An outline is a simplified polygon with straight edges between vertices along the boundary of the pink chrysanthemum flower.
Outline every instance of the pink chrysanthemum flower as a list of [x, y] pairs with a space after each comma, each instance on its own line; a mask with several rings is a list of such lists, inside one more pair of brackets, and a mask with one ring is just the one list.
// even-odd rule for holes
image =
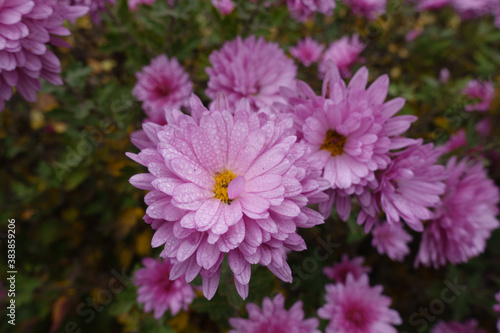
[[235, 4], [230, 0], [211, 0], [212, 4], [220, 13], [220, 14], [224, 16], [229, 14], [234, 10], [235, 6]]
[[[497, 302], [498, 303], [493, 306], [493, 310], [498, 313], [500, 313], [500, 292], [498, 292], [495, 296], [495, 298]], [[500, 333], [500, 318], [497, 322], [497, 329]]]
[[462, 19], [467, 20], [477, 18], [489, 14], [493, 10], [494, 6], [498, 6], [497, 0], [451, 0], [451, 4], [461, 17]]
[[447, 323], [441, 320], [436, 326], [431, 329], [430, 333], [486, 333], [486, 331], [477, 328], [477, 321], [472, 319], [464, 323], [454, 321]]
[[249, 319], [235, 318], [230, 318], [229, 322], [232, 328], [228, 333], [275, 333], [279, 332], [302, 333], [321, 333], [318, 329], [319, 324], [319, 320], [315, 318], [304, 319], [304, 314], [301, 301], [296, 302], [289, 310], [285, 310], [284, 303], [285, 300], [282, 294], [277, 294], [272, 301], [269, 297], [264, 297], [262, 309], [253, 303], [246, 304], [246, 308], [249, 315]]
[[176, 315], [181, 309], [186, 310], [195, 297], [193, 287], [184, 281], [183, 276], [173, 281], [169, 280], [168, 277], [173, 267], [169, 260], [156, 260], [152, 258], [145, 258], [141, 261], [145, 267], [140, 269], [135, 272], [133, 282], [138, 288], [138, 302], [144, 304], [144, 311], [149, 312], [154, 311], [154, 317], [157, 319], [161, 318], [168, 309], [173, 315]]
[[83, 15], [89, 10], [84, 6], [72, 6], [56, 0], [5, 0], [0, 2], [0, 110], [4, 110], [4, 103], [11, 98], [13, 86], [27, 101], [36, 102], [37, 92], [41, 87], [40, 78], [58, 86], [63, 83], [60, 77], [61, 67], [58, 57], [48, 49], [48, 45], [63, 46], [70, 46], [66, 42], [55, 36], [66, 36], [70, 34], [69, 30], [63, 26], [64, 20], [69, 19], [74, 19]]
[[344, 3], [350, 7], [355, 14], [365, 17], [369, 19], [375, 19], [379, 15], [384, 14], [386, 10], [387, 0], [343, 0]]
[[309, 67], [312, 63], [316, 62], [320, 59], [324, 46], [309, 37], [308, 37], [303, 40], [299, 41], [296, 46], [291, 48], [290, 51], [291, 55], [302, 63], [304, 66]]
[[450, 71], [446, 68], [442, 68], [440, 71], [439, 77], [439, 81], [443, 84], [445, 84], [449, 79], [451, 75]]
[[288, 8], [291, 14], [296, 20], [300, 22], [304, 22], [313, 17], [316, 12], [321, 13], [327, 16], [331, 16], [336, 5], [334, 0], [287, 0]]
[[488, 111], [490, 107], [492, 101], [495, 95], [495, 89], [491, 81], [482, 82], [477, 80], [472, 80], [468, 82], [468, 83], [466, 88], [461, 92], [464, 94], [473, 99], [479, 99], [479, 103], [466, 105], [465, 108], [466, 111]]
[[73, 5], [78, 5], [85, 6], [89, 8], [89, 14], [91, 19], [93, 23], [98, 25], [101, 22], [100, 13], [107, 11], [107, 5], [114, 5], [116, 0], [63, 0], [68, 1]]
[[500, 198], [499, 191], [492, 180], [488, 178], [485, 170], [480, 162], [469, 162], [465, 159], [458, 163], [455, 158], [451, 158], [446, 167], [446, 189], [440, 205], [437, 209], [433, 219], [426, 223], [418, 255], [416, 259], [416, 264], [421, 263], [426, 266], [432, 265], [436, 268], [449, 262], [453, 264], [463, 263], [483, 252], [486, 246], [486, 241], [490, 236], [492, 231], [500, 226], [500, 222], [496, 219]]
[[306, 206], [327, 199], [322, 192], [329, 184], [320, 177], [320, 171], [308, 165], [306, 160], [307, 146], [296, 143], [291, 120], [275, 121], [262, 119], [259, 114], [250, 112], [248, 103], [239, 103], [233, 115], [225, 98], [218, 98], [209, 113], [194, 95], [191, 100], [191, 117], [174, 110], [167, 111], [167, 125], [163, 126], [149, 123], [142, 124], [144, 132], [135, 134], [134, 141], [144, 148], [138, 155], [128, 154], [131, 158], [148, 167], [150, 173], [136, 175], [129, 181], [136, 187], [150, 191], [145, 198], [147, 207], [145, 220], [157, 229], [151, 242], [154, 247], [165, 245], [161, 256], [173, 260], [174, 266], [169, 278], [174, 279], [185, 273], [187, 282], [192, 281], [200, 273], [203, 281], [203, 292], [208, 299], [212, 298], [218, 286], [222, 262], [226, 255], [239, 294], [244, 298], [248, 295], [251, 265], [259, 263], [268, 267], [276, 276], [285, 281], [292, 282], [291, 270], [286, 262], [284, 248], [299, 251], [306, 248], [304, 241], [297, 233], [297, 227], [310, 227], [324, 222], [322, 216]]
[[400, 325], [402, 321], [397, 311], [390, 309], [391, 300], [389, 297], [381, 295], [383, 289], [382, 286], [369, 287], [368, 276], [364, 275], [358, 279], [354, 279], [351, 275], [348, 275], [345, 284], [341, 283], [326, 285], [326, 304], [317, 311], [319, 317], [330, 321], [325, 331], [327, 333], [397, 333], [397, 330], [391, 325]]
[[381, 173], [379, 181], [380, 186], [377, 192], [382, 210], [386, 214], [387, 222], [391, 224], [398, 224], [402, 218], [412, 229], [419, 231], [423, 231], [423, 226], [422, 222], [428, 220], [434, 216], [430, 209], [438, 206], [441, 202], [440, 195], [444, 193], [445, 184], [442, 181], [445, 177], [444, 167], [435, 163], [442, 153], [442, 149], [434, 149], [432, 144], [422, 145], [420, 139], [419, 142], [394, 155], [395, 157], [389, 167]]
[[143, 67], [141, 72], [136, 73], [137, 82], [132, 91], [132, 93], [138, 100], [143, 102], [143, 108], [151, 121], [160, 124], [164, 124], [165, 112], [165, 108], [179, 108], [187, 103], [191, 94], [193, 85], [188, 76], [175, 57], [170, 59], [164, 55], [160, 55], [152, 60], [150, 65]]
[[449, 4], [451, 0], [412, 0], [412, 1], [417, 3], [418, 9], [418, 10], [422, 11], [427, 10], [437, 10]]
[[232, 109], [240, 99], [246, 98], [254, 111], [262, 107], [271, 105], [275, 102], [282, 102], [283, 100], [279, 93], [280, 86], [290, 87], [294, 85], [297, 69], [292, 59], [288, 58], [276, 43], [268, 43], [262, 38], [252, 36], [244, 40], [239, 37], [235, 40], [226, 42], [221, 50], [213, 52], [209, 58], [212, 67], [205, 69], [209, 77], [208, 88], [205, 93], [214, 100], [220, 91], [225, 94]]
[[157, 0], [128, 0], [128, 4], [130, 11], [135, 11], [140, 7], [138, 6], [142, 4], [150, 6]]
[[364, 258], [362, 257], [354, 257], [351, 261], [348, 255], [344, 254], [341, 259], [341, 262], [336, 263], [331, 267], [325, 267], [322, 272], [329, 278], [334, 280], [338, 283], [345, 283], [348, 275], [350, 274], [354, 279], [358, 279], [365, 274], [371, 271], [370, 267], [363, 266]]
[[351, 76], [350, 68], [359, 60], [359, 55], [365, 49], [365, 44], [359, 40], [359, 36], [355, 34], [350, 38], [346, 36], [332, 43], [324, 53], [319, 66], [319, 73], [321, 78], [325, 76], [326, 72], [330, 69], [330, 62], [333, 62], [338, 68], [343, 77], [347, 78]]
[[444, 153], [449, 153], [453, 151], [462, 147], [466, 147], [467, 145], [466, 133], [464, 129], [460, 129], [460, 130], [450, 136], [449, 140], [445, 143], [443, 147], [444, 149]]
[[403, 261], [405, 256], [411, 252], [407, 244], [412, 241], [412, 236], [406, 232], [401, 224], [396, 224], [382, 223], [375, 226], [372, 231], [372, 244], [377, 250], [379, 254], [386, 254], [391, 259], [397, 261]]
[[280, 106], [280, 112], [292, 115], [298, 137], [311, 148], [309, 161], [323, 171], [323, 177], [330, 182], [332, 188], [336, 193], [330, 191], [330, 201], [324, 204], [331, 206], [326, 209], [320, 207], [326, 217], [334, 201], [343, 220], [348, 218], [350, 211], [351, 194], [361, 194], [364, 187], [375, 180], [375, 171], [387, 168], [391, 160], [389, 150], [400, 149], [414, 141], [399, 136], [408, 129], [416, 117], [412, 116], [394, 116], [404, 105], [404, 99], [397, 98], [385, 103], [389, 81], [387, 76], [380, 77], [367, 89], [368, 72], [366, 68], [361, 69], [354, 75], [347, 88], [337, 69], [334, 65], [328, 73], [323, 85], [323, 96], [316, 96], [312, 89], [303, 82], [298, 82], [296, 90], [281, 89], [289, 104]]

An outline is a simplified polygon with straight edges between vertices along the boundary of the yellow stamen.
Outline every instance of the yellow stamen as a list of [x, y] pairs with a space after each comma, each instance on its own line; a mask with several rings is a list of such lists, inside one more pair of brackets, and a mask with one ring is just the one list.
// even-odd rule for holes
[[220, 200], [227, 204], [227, 203], [231, 203], [230, 202], [228, 195], [228, 186], [231, 181], [238, 176], [235, 175], [235, 174], [230, 171], [226, 169], [220, 173], [216, 173], [214, 177], [215, 182], [214, 191], [215, 198]]
[[346, 142], [346, 138], [342, 135], [338, 133], [334, 130], [328, 130], [324, 143], [322, 144], [320, 148], [323, 149], [327, 150], [332, 154], [330, 155], [335, 156], [343, 154], [343, 148]]

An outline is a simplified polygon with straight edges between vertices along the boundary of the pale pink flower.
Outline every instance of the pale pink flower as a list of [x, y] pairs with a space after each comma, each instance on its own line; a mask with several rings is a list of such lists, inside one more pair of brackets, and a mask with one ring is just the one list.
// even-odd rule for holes
[[290, 87], [294, 86], [297, 68], [292, 59], [288, 58], [278, 44], [266, 42], [263, 38], [258, 38], [251, 36], [243, 40], [239, 37], [235, 40], [224, 43], [222, 49], [212, 52], [209, 58], [212, 67], [205, 69], [209, 77], [208, 88], [205, 93], [214, 100], [218, 93], [223, 92], [226, 96], [229, 104], [233, 109], [239, 100], [246, 98], [250, 103], [252, 110], [256, 111], [260, 108], [271, 105], [276, 102], [284, 102], [279, 92], [280, 87]]
[[386, 10], [387, 0], [343, 0], [343, 2], [351, 8], [354, 13], [358, 15], [363, 16], [369, 19], [375, 19], [379, 15], [384, 14]]
[[372, 231], [372, 244], [377, 250], [379, 254], [385, 254], [394, 261], [403, 261], [405, 256], [411, 252], [407, 244], [412, 241], [412, 236], [406, 232], [401, 224], [396, 224], [382, 223], [375, 226]]
[[334, 0], [287, 0], [287, 5], [290, 12], [292, 16], [298, 21], [303, 22], [313, 17], [316, 12], [321, 13], [327, 16], [331, 16], [336, 5]]
[[235, 8], [235, 4], [230, 0], [210, 0], [212, 1], [212, 5], [220, 12], [220, 14], [224, 16], [230, 14], [233, 10]]
[[169, 278], [174, 279], [185, 273], [187, 283], [192, 281], [199, 273], [202, 277], [204, 294], [209, 300], [217, 290], [223, 259], [227, 257], [237, 290], [243, 298], [247, 297], [252, 264], [259, 263], [267, 267], [283, 281], [292, 282], [291, 270], [286, 261], [284, 247], [296, 251], [305, 249], [305, 241], [297, 234], [297, 228], [308, 228], [324, 222], [322, 216], [305, 205], [320, 202], [327, 199], [322, 192], [329, 184], [320, 177], [320, 171], [306, 163], [307, 148], [304, 144], [296, 143], [291, 120], [268, 120], [251, 111], [248, 103], [240, 102], [232, 111], [223, 95], [219, 96], [208, 112], [197, 97], [191, 97], [191, 117], [176, 110], [169, 110], [165, 113], [167, 125], [143, 123], [143, 132], [135, 133], [133, 139], [142, 149], [138, 155], [128, 154], [134, 160], [148, 167], [149, 173], [136, 175], [129, 180], [136, 187], [150, 191], [144, 199], [148, 206], [145, 219], [156, 231], [152, 240], [152, 247], [165, 246], [161, 256], [172, 260], [174, 266]]
[[472, 80], [468, 82], [466, 88], [461, 92], [466, 95], [472, 99], [479, 99], [479, 102], [475, 104], [470, 104], [465, 106], [465, 111], [489, 111], [491, 103], [495, 95], [495, 89], [492, 81], [487, 81], [483, 82], [476, 80]]
[[177, 279], [172, 281], [168, 277], [173, 267], [169, 260], [158, 260], [151, 258], [144, 258], [142, 261], [144, 267], [135, 272], [133, 282], [138, 288], [138, 302], [144, 304], [144, 311], [149, 312], [154, 311], [154, 316], [157, 320], [162, 317], [166, 311], [170, 310], [172, 315], [176, 315], [181, 309], [186, 310], [195, 297], [193, 287], [185, 282], [183, 276]]
[[326, 304], [318, 310], [318, 316], [323, 319], [330, 320], [325, 332], [328, 333], [397, 333], [397, 330], [391, 325], [400, 325], [402, 321], [397, 311], [390, 309], [391, 300], [389, 297], [381, 295], [383, 288], [379, 286], [370, 287], [368, 281], [368, 275], [363, 275], [358, 279], [354, 279], [352, 275], [348, 275], [345, 283], [330, 284], [326, 286]]
[[454, 321], [447, 323], [443, 321], [438, 322], [436, 326], [431, 329], [430, 333], [486, 333], [486, 331], [477, 328], [477, 321], [472, 319], [464, 323], [459, 323], [461, 322]]
[[138, 100], [143, 102], [143, 108], [148, 116], [150, 121], [160, 124], [165, 124], [165, 109], [178, 108], [187, 104], [193, 87], [188, 75], [179, 63], [176, 58], [171, 58], [170, 61], [166, 55], [160, 55], [151, 61], [150, 65], [143, 67], [141, 71], [136, 73], [137, 82], [132, 91], [132, 93]]
[[298, 42], [296, 46], [290, 49], [291, 55], [301, 62], [304, 66], [309, 67], [312, 63], [316, 62], [320, 59], [324, 46], [309, 37], [308, 37]]
[[464, 160], [458, 163], [454, 157], [448, 161], [446, 168], [446, 188], [441, 202], [431, 220], [426, 223], [424, 232], [415, 264], [421, 263], [425, 266], [432, 265], [436, 268], [449, 262], [453, 264], [463, 263], [483, 252], [486, 246], [486, 242], [493, 230], [499, 227], [500, 223], [496, 217], [499, 211], [500, 196], [499, 191], [492, 180], [487, 177], [487, 173], [480, 162], [471, 162]]
[[319, 71], [320, 77], [324, 77], [326, 73], [330, 68], [329, 62], [333, 62], [338, 68], [343, 77], [346, 78], [351, 76], [351, 72], [350, 70], [353, 65], [360, 60], [359, 57], [360, 53], [364, 50], [365, 44], [360, 41], [359, 36], [356, 34], [350, 38], [347, 36], [342, 37], [341, 39], [331, 43], [327, 50], [324, 53], [319, 66]]
[[445, 143], [443, 147], [444, 149], [444, 153], [449, 153], [462, 147], [466, 147], [467, 145], [466, 133], [464, 129], [460, 129], [455, 133], [450, 136], [449, 140]]
[[229, 322], [232, 328], [228, 333], [276, 333], [280, 332], [299, 333], [321, 333], [318, 329], [319, 324], [319, 320], [315, 318], [304, 319], [304, 313], [301, 300], [297, 302], [287, 311], [284, 304], [285, 299], [282, 294], [278, 294], [272, 300], [266, 296], [263, 301], [262, 310], [254, 303], [246, 303], [246, 308], [249, 315], [249, 319], [237, 318], [230, 318]]
[[348, 275], [350, 274], [354, 279], [358, 279], [365, 274], [371, 272], [371, 267], [363, 266], [364, 258], [362, 257], [354, 257], [351, 261], [348, 255], [344, 254], [342, 257], [340, 262], [334, 264], [333, 267], [325, 267], [322, 272], [329, 278], [334, 280], [338, 283], [345, 283]]

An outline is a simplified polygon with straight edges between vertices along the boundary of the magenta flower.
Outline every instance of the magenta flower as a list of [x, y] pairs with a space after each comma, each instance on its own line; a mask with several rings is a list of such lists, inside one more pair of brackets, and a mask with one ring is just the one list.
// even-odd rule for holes
[[157, 0], [128, 0], [128, 4], [130, 11], [135, 11], [140, 7], [138, 6], [142, 4], [150, 6]]
[[311, 18], [313, 18], [315, 13], [321, 13], [327, 16], [331, 16], [336, 5], [334, 0], [287, 0], [288, 8], [291, 14], [296, 20], [300, 22], [304, 22]]
[[432, 265], [436, 268], [449, 262], [455, 264], [466, 262], [471, 258], [476, 256], [483, 252], [486, 246], [486, 242], [492, 231], [499, 227], [500, 223], [496, 218], [500, 196], [499, 191], [492, 180], [487, 177], [487, 173], [480, 162], [471, 162], [464, 160], [458, 163], [454, 157], [446, 165], [446, 189], [441, 202], [432, 220], [426, 223], [416, 262], [417, 266], [420, 262], [425, 266]]
[[152, 258], [145, 258], [141, 261], [145, 267], [140, 269], [135, 272], [133, 282], [138, 288], [138, 302], [144, 304], [144, 312], [154, 312], [154, 317], [157, 319], [161, 318], [168, 309], [173, 315], [176, 315], [181, 309], [186, 310], [195, 297], [193, 287], [185, 282], [182, 277], [172, 281], [168, 277], [174, 266], [167, 260], [156, 260]]
[[225, 43], [221, 50], [213, 52], [209, 58], [212, 67], [205, 69], [209, 77], [208, 88], [205, 93], [214, 100], [219, 92], [224, 92], [232, 109], [238, 101], [245, 98], [250, 102], [251, 108], [255, 111], [262, 107], [271, 105], [275, 102], [283, 102], [279, 92], [280, 86], [290, 87], [294, 85], [297, 69], [292, 59], [288, 58], [276, 43], [268, 43], [262, 38], [252, 36], [244, 40], [239, 37], [235, 40]]
[[116, 0], [64, 0], [69, 1], [72, 5], [76, 5], [85, 6], [89, 8], [89, 14], [93, 23], [99, 25], [101, 21], [100, 17], [100, 13], [107, 11], [107, 5], [114, 5]]
[[372, 231], [372, 244], [377, 250], [379, 254], [386, 254], [391, 259], [397, 261], [403, 261], [405, 256], [411, 252], [407, 244], [412, 241], [412, 236], [406, 232], [401, 224], [396, 224], [383, 223], [375, 225]]
[[67, 36], [71, 32], [63, 26], [65, 19], [74, 19], [85, 14], [88, 8], [80, 6], [72, 6], [56, 0], [5, 0], [0, 2], [0, 110], [4, 110], [4, 103], [11, 98], [13, 86], [28, 101], [35, 102], [37, 97], [37, 91], [41, 89], [41, 78], [57, 86], [63, 83], [60, 77], [61, 67], [58, 57], [47, 48], [49, 44], [57, 46], [70, 46], [66, 42], [55, 36]]
[[436, 10], [441, 8], [449, 4], [451, 0], [413, 0], [413, 2], [416, 2], [418, 6], [418, 10], [422, 11], [427, 10]]
[[304, 206], [309, 203], [313, 204], [328, 199], [322, 192], [329, 184], [320, 177], [320, 171], [308, 165], [306, 158], [307, 146], [295, 142], [290, 120], [277, 121], [265, 120], [259, 114], [250, 112], [248, 104], [240, 103], [234, 112], [228, 107], [226, 99], [221, 95], [213, 104], [212, 111], [208, 112], [196, 97], [191, 98], [191, 117], [173, 109], [166, 112], [168, 125], [163, 126], [147, 123], [143, 124], [144, 133], [137, 133], [134, 139], [143, 149], [138, 155], [128, 154], [132, 159], [148, 167], [149, 173], [136, 175], [129, 181], [136, 187], [150, 191], [144, 199], [148, 206], [145, 219], [156, 231], [152, 240], [153, 247], [166, 245], [160, 256], [172, 259], [174, 266], [169, 278], [174, 279], [185, 273], [187, 283], [191, 281], [200, 273], [203, 281], [203, 292], [208, 299], [212, 298], [218, 286], [222, 261], [226, 255], [239, 294], [244, 298], [248, 295], [251, 264], [259, 263], [267, 267], [283, 281], [292, 282], [291, 270], [286, 262], [284, 247], [298, 252], [306, 248], [304, 241], [297, 233], [297, 227], [311, 227], [323, 222], [323, 216], [311, 209]]
[[292, 56], [301, 62], [304, 66], [309, 67], [312, 63], [316, 62], [320, 59], [324, 46], [309, 37], [308, 37], [298, 42], [296, 46], [290, 49], [290, 52]]
[[[498, 313], [500, 313], [500, 292], [498, 292], [495, 296], [495, 298], [498, 303], [493, 306], [493, 310]], [[500, 318], [497, 322], [497, 330], [500, 331]]]
[[344, 3], [350, 7], [355, 14], [374, 20], [377, 16], [385, 13], [386, 9], [387, 0], [343, 0]]
[[230, 14], [233, 10], [235, 7], [234, 3], [230, 0], [211, 0], [212, 4], [220, 13], [220, 14], [224, 16]]
[[441, 202], [440, 195], [444, 193], [445, 184], [441, 181], [445, 179], [444, 167], [435, 163], [442, 153], [441, 149], [434, 149], [432, 144], [422, 145], [420, 139], [418, 143], [410, 146], [403, 151], [394, 154], [395, 157], [389, 167], [381, 173], [379, 182], [380, 186], [378, 190], [380, 198], [380, 202], [382, 210], [386, 215], [388, 223], [393, 224], [399, 223], [401, 218], [413, 229], [417, 231], [423, 231], [423, 221], [428, 220], [434, 216], [430, 209], [438, 206]]
[[319, 324], [319, 320], [315, 318], [304, 319], [304, 314], [301, 301], [296, 302], [288, 311], [284, 308], [284, 298], [282, 294], [277, 294], [272, 301], [269, 297], [264, 297], [262, 309], [253, 303], [246, 304], [246, 308], [249, 315], [249, 319], [235, 318], [230, 318], [229, 322], [232, 328], [228, 333], [275, 333], [279, 332], [302, 333], [321, 333], [318, 329]]
[[349, 260], [349, 255], [345, 254], [341, 257], [341, 262], [333, 264], [333, 267], [325, 267], [322, 272], [329, 278], [334, 280], [338, 283], [346, 283], [347, 276], [350, 275], [355, 279], [358, 279], [365, 274], [371, 271], [370, 267], [363, 266], [364, 258], [362, 257], [355, 257], [351, 260]]
[[319, 66], [320, 77], [323, 78], [330, 67], [329, 63], [333, 62], [338, 68], [343, 77], [346, 78], [351, 76], [350, 68], [359, 60], [359, 55], [365, 49], [365, 44], [359, 40], [359, 36], [356, 34], [350, 38], [346, 36], [332, 43], [324, 53]]
[[479, 103], [466, 105], [465, 108], [466, 111], [489, 111], [491, 103], [495, 95], [495, 89], [492, 81], [481, 82], [477, 80], [472, 80], [468, 82], [468, 83], [466, 88], [461, 92], [466, 95], [472, 99], [479, 99]]
[[464, 323], [454, 321], [447, 323], [443, 321], [438, 322], [436, 326], [431, 329], [430, 333], [486, 333], [486, 331], [477, 328], [477, 321], [472, 319]]
[[466, 133], [464, 129], [460, 129], [460, 130], [450, 136], [449, 140], [445, 143], [443, 147], [444, 149], [444, 153], [449, 153], [462, 147], [466, 147], [467, 145]]
[[348, 275], [345, 284], [341, 283], [326, 285], [326, 304], [317, 311], [319, 317], [330, 321], [325, 331], [327, 333], [397, 333], [397, 330], [391, 325], [400, 325], [402, 321], [397, 311], [390, 309], [391, 300], [389, 297], [381, 295], [383, 289], [382, 286], [369, 287], [368, 276], [364, 275], [358, 279], [354, 279], [351, 275]]
[[137, 82], [132, 91], [132, 93], [138, 100], [143, 102], [143, 108], [148, 116], [150, 121], [160, 124], [164, 124], [165, 112], [165, 108], [179, 108], [187, 103], [191, 94], [193, 85], [188, 76], [175, 57], [169, 60], [166, 55], [160, 55], [152, 60], [150, 65], [143, 67], [141, 71], [136, 73]]
[[487, 15], [492, 11], [495, 6], [498, 6], [497, 0], [451, 0], [451, 4], [461, 17], [462, 19], [467, 20], [476, 18]]

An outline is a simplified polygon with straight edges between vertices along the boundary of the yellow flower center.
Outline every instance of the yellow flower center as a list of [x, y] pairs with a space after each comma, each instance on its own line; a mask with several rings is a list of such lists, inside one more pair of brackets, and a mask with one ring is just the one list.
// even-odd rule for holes
[[236, 175], [227, 169], [220, 173], [216, 173], [214, 177], [215, 182], [214, 191], [215, 198], [220, 200], [227, 204], [227, 203], [231, 203], [230, 202], [228, 195], [228, 186], [233, 179], [237, 177]]
[[343, 149], [346, 142], [346, 138], [342, 135], [338, 133], [334, 130], [328, 130], [327, 134], [326, 132], [326, 137], [323, 143], [320, 148], [326, 150], [330, 152], [332, 156], [335, 156], [343, 154]]

